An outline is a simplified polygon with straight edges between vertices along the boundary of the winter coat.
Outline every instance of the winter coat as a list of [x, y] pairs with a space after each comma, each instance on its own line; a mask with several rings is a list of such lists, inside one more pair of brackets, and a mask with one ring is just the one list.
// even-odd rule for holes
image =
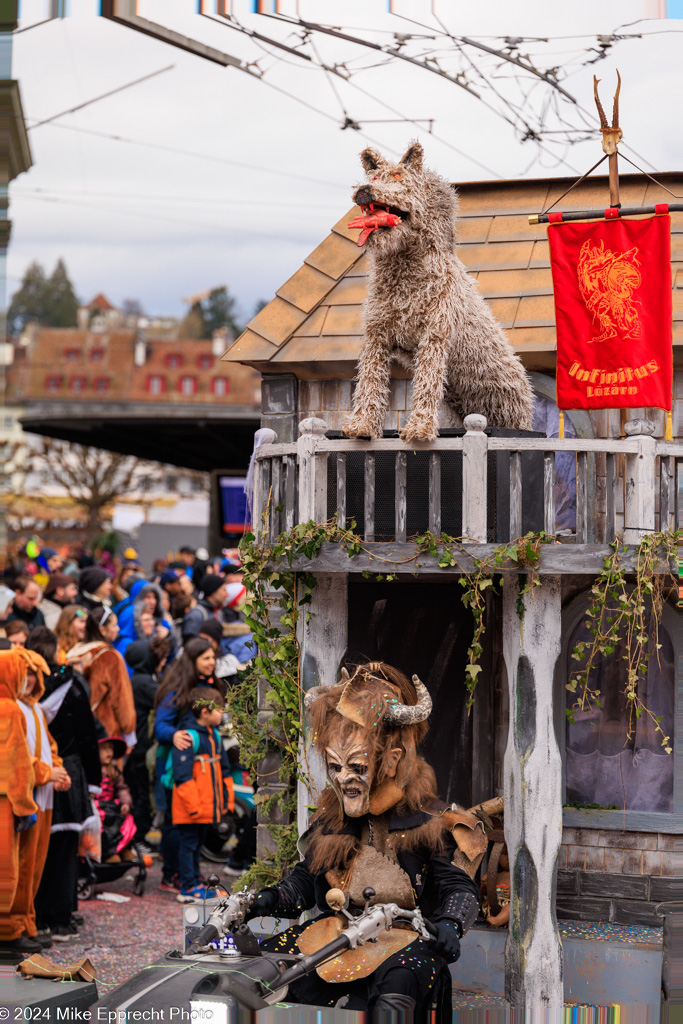
[[129, 762], [142, 763], [151, 744], [149, 732], [149, 717], [152, 710], [159, 682], [154, 670], [155, 660], [148, 641], [139, 640], [129, 644], [125, 657], [132, 674], [131, 680], [136, 714], [136, 729], [137, 741], [134, 751], [130, 754]]
[[172, 751], [172, 760], [174, 783], [172, 806], [172, 824], [218, 824], [228, 807], [226, 779], [232, 781], [227, 753], [224, 749], [219, 731], [215, 728], [208, 728], [200, 724], [190, 711], [180, 718], [179, 728], [191, 730], [199, 737], [196, 751], [194, 744], [187, 749], [181, 751], [174, 747]]
[[[32, 755], [27, 742], [26, 720], [18, 703], [18, 694], [26, 676], [26, 663], [16, 651], [0, 651], [0, 802], [8, 800], [12, 813], [19, 818], [36, 813], [37, 806], [33, 798], [33, 791], [36, 783]], [[0, 840], [0, 848], [4, 857], [8, 855], [7, 845], [14, 836], [2, 836]]]
[[72, 602], [67, 602], [63, 604], [55, 600], [45, 598], [41, 601], [40, 608], [48, 628], [54, 631], [57, 623], [64, 609], [71, 606]]
[[[453, 897], [460, 893], [472, 895], [477, 907], [479, 903], [478, 885], [462, 870], [451, 862], [457, 848], [452, 835], [444, 828], [441, 834], [441, 849], [435, 849], [430, 828], [435, 816], [422, 811], [411, 812], [400, 816], [395, 810], [390, 816], [388, 824], [389, 836], [395, 835], [396, 858], [399, 865], [409, 877], [413, 894], [419, 908], [427, 919], [434, 921], [450, 918], [460, 920], [453, 906]], [[285, 880], [265, 890], [277, 893], [280, 899], [273, 911], [274, 916], [297, 917], [304, 911], [316, 907], [329, 914], [325, 896], [331, 887], [325, 869], [315, 874], [309, 869], [310, 857], [307, 853]], [[326, 826], [322, 830], [322, 836], [353, 835], [359, 838], [366, 818], [345, 818], [342, 827], [336, 833]], [[302, 846], [310, 845], [315, 830], [321, 826], [314, 825], [301, 839]], [[425, 840], [421, 841], [417, 830], [424, 827]], [[373, 885], [373, 878], [368, 878], [367, 885]]]
[[[159, 744], [172, 744], [175, 732], [184, 727], [179, 724], [182, 714], [182, 709], [178, 709], [174, 701], [175, 695], [172, 690], [163, 699], [156, 710], [154, 729], [154, 737]], [[200, 679], [195, 685], [199, 687], [206, 686], [221, 689], [222, 685], [212, 678], [204, 681]]]
[[54, 792], [52, 831], [79, 830], [82, 823], [92, 812], [89, 790], [99, 792], [101, 781], [101, 772], [95, 723], [87, 692], [87, 686], [78, 673], [70, 665], [64, 666], [50, 664], [51, 674], [45, 678], [45, 692], [40, 701], [44, 713], [64, 766], [71, 778], [71, 787], [67, 792]]
[[194, 636], [198, 636], [205, 621], [210, 618], [214, 618], [222, 624], [225, 620], [224, 609], [218, 609], [207, 600], [200, 600], [195, 608], [190, 610], [184, 617], [182, 621], [182, 632], [183, 640], [186, 641]]
[[162, 604], [162, 591], [158, 585], [145, 580], [138, 580], [132, 586], [128, 603], [123, 606], [118, 614], [119, 634], [115, 643], [115, 648], [124, 658], [128, 647], [134, 641], [147, 639], [142, 631], [140, 624], [140, 616], [143, 610], [147, 607], [143, 599], [143, 594], [150, 590], [154, 592], [158, 603], [154, 612], [155, 625], [162, 625], [169, 629], [169, 638], [174, 646], [174, 636], [172, 622], [166, 619]]
[[121, 736], [129, 747], [136, 744], [136, 717], [132, 686], [125, 662], [120, 654], [102, 640], [91, 643], [78, 643], [67, 653], [67, 663], [82, 672], [89, 685], [91, 708], [109, 736]]
[[5, 622], [18, 621], [22, 621], [28, 626], [29, 632], [39, 626], [45, 626], [45, 619], [39, 607], [35, 607], [29, 611], [21, 609], [13, 603], [10, 612], [6, 618]]
[[111, 603], [109, 599], [103, 600], [97, 598], [86, 591], [79, 591], [76, 603], [88, 610], [93, 610], [102, 607], [111, 607]]

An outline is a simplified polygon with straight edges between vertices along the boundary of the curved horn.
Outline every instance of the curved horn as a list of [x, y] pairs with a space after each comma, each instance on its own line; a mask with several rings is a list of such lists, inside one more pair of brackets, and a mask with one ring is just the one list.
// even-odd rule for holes
[[598, 84], [600, 80], [594, 75], [594, 96], [599, 115], [601, 129], [605, 129], [610, 128], [598, 94]]
[[615, 129], [619, 127], [619, 97], [621, 85], [621, 77], [617, 68], [617, 75], [618, 83], [614, 98], [613, 104], [612, 127]]
[[387, 723], [402, 725], [414, 725], [426, 720], [430, 715], [432, 708], [432, 702], [431, 697], [427, 689], [417, 676], [413, 675], [412, 680], [418, 699], [415, 705], [396, 704], [388, 707], [383, 720]]

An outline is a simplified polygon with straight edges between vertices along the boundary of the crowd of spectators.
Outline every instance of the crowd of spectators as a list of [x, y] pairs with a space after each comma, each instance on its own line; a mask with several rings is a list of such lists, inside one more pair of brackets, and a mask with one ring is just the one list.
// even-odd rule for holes
[[[8, 848], [0, 854], [9, 867], [0, 878], [0, 953], [24, 956], [78, 937], [78, 875], [84, 830], [99, 816], [103, 842], [102, 859], [112, 862], [158, 854], [163, 859], [161, 888], [187, 903], [208, 893], [199, 873], [199, 849], [206, 829], [234, 807], [233, 771], [239, 752], [223, 750], [219, 731], [226, 695], [256, 651], [241, 609], [247, 595], [235, 551], [211, 560], [205, 551], [183, 546], [174, 562], [157, 561], [147, 573], [131, 548], [120, 558], [75, 557], [45, 546], [30, 558], [28, 551], [7, 567], [0, 591], [0, 717], [11, 725], [0, 733], [0, 819]], [[254, 854], [252, 820], [246, 822], [225, 871], [235, 877], [247, 868]], [[202, 758], [218, 775], [212, 807], [200, 795]], [[162, 833], [159, 846], [147, 835], [156, 828]], [[197, 695], [208, 694], [206, 705], [197, 706]], [[220, 744], [219, 758], [209, 756]]]

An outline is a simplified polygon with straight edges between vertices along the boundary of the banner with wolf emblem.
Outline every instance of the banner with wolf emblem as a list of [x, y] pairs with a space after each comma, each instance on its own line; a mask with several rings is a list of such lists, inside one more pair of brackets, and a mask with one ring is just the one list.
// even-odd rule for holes
[[672, 304], [670, 250], [670, 215], [664, 213], [642, 220], [619, 220], [610, 210], [613, 219], [592, 223], [561, 223], [561, 214], [550, 214], [548, 231], [557, 327], [557, 401], [560, 409], [652, 407], [670, 411], [672, 403]]

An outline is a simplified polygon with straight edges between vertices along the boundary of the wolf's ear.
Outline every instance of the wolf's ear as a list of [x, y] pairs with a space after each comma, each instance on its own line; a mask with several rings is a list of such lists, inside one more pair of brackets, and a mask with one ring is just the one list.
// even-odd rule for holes
[[401, 165], [405, 166], [413, 170], [418, 171], [422, 169], [423, 157], [423, 148], [419, 142], [413, 142], [408, 149], [400, 161]]
[[379, 152], [370, 148], [366, 148], [361, 152], [360, 157], [362, 165], [365, 171], [368, 172], [378, 169], [385, 161]]

